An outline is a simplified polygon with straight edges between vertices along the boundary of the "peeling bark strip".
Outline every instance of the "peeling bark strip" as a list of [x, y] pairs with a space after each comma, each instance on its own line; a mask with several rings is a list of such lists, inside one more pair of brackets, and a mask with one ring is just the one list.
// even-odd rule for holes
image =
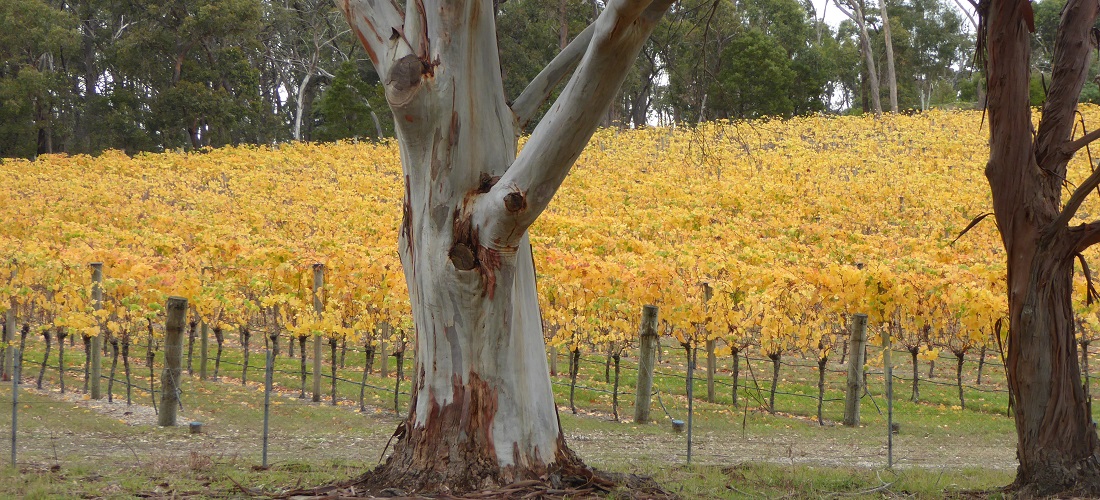
[[1078, 366], [1071, 301], [1074, 254], [1100, 241], [1100, 220], [1073, 227], [1068, 225], [1084, 198], [1100, 183], [1100, 175], [1094, 174], [1076, 186], [1064, 207], [1060, 199], [1069, 159], [1084, 143], [1072, 140], [1073, 120], [1095, 41], [1089, 34], [1100, 12], [1100, 4], [1090, 0], [1069, 0], [1062, 12], [1054, 49], [1053, 71], [1038, 130], [1033, 132], [1028, 96], [1030, 44], [1033, 14], [1028, 0], [991, 0], [982, 15], [978, 46], [986, 48], [990, 158], [985, 172], [993, 195], [994, 212], [1007, 255], [1009, 316], [1008, 354], [1005, 360], [1011, 402], [1015, 401], [1019, 467], [1014, 485], [1024, 497], [1053, 495], [1100, 496], [1100, 442], [1088, 411]]
[[[527, 229], [545, 209], [601, 120], [645, 41], [673, 0], [610, 0], [595, 22], [564, 50], [509, 107], [501, 79], [492, 1], [411, 0], [403, 6], [395, 0], [344, 0], [339, 3], [383, 79], [400, 146], [405, 186], [398, 246], [405, 271], [417, 336], [414, 384], [408, 417], [396, 435], [400, 437], [389, 460], [372, 474], [378, 481], [420, 492], [458, 493], [544, 476], [547, 472], [584, 468], [564, 443], [549, 379]], [[517, 156], [517, 135], [573, 69], [566, 85]]]

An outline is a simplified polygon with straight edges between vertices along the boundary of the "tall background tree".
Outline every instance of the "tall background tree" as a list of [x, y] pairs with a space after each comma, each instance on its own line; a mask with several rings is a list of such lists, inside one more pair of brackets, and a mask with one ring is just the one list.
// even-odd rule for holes
[[[394, 124], [384, 112], [382, 79], [330, 0], [185, 0], [158, 3], [147, 0], [10, 0], [0, 7], [13, 15], [7, 36], [0, 36], [0, 52], [5, 58], [0, 84], [4, 94], [1, 155], [30, 157], [49, 152], [94, 153], [113, 148], [129, 152], [189, 149], [243, 143], [267, 144], [291, 140], [315, 141], [392, 136]], [[681, 0], [653, 32], [601, 120], [603, 126], [640, 127], [652, 124], [694, 123], [707, 119], [873, 111], [860, 30], [854, 21], [829, 26], [811, 2], [800, 0]], [[885, 5], [894, 49], [899, 109], [918, 109], [946, 105], [970, 105], [978, 98], [967, 55], [969, 41], [956, 10], [940, 0], [892, 0]], [[509, 0], [494, 2], [502, 81], [508, 95], [514, 95], [598, 14], [604, 2], [592, 0]], [[888, 81], [882, 3], [866, 4], [864, 18], [877, 75]], [[1060, 0], [1037, 3], [1038, 24], [1060, 12]], [[1049, 75], [1048, 58], [1038, 55], [1032, 87], [1041, 94], [1043, 73]], [[1100, 89], [1091, 84], [1084, 98], [1100, 100]], [[536, 112], [523, 130], [530, 133], [543, 116]], [[888, 87], [883, 85], [882, 100], [888, 100]]]
[[6, 27], [0, 34], [0, 156], [31, 156], [60, 150], [60, 139], [67, 135], [62, 128], [69, 123], [68, 102], [76, 96], [70, 84], [70, 75], [60, 57], [64, 52], [74, 53], [79, 42], [76, 18], [68, 13], [54, 9], [40, 0], [11, 0], [0, 4], [0, 26]]

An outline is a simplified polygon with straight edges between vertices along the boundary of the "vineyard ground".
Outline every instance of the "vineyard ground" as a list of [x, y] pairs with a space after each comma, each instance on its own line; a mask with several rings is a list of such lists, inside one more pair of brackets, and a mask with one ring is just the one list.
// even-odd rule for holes
[[[885, 471], [885, 421], [868, 396], [863, 399], [863, 427], [852, 429], [834, 424], [842, 411], [840, 403], [826, 403], [824, 427], [815, 422], [816, 402], [797, 394], [816, 394], [816, 371], [796, 366], [784, 367], [774, 416], [761, 409], [753, 390], [742, 390], [742, 406], [730, 407], [729, 386], [722, 386], [717, 403], [695, 402], [693, 465], [685, 466], [685, 435], [673, 433], [658, 403], [654, 400], [655, 425], [611, 421], [610, 386], [603, 382], [602, 356], [584, 356], [575, 397], [579, 415], [573, 416], [568, 405], [568, 376], [555, 377], [555, 390], [568, 443], [590, 464], [602, 469], [649, 474], [687, 498], [766, 496], [819, 497], [828, 493], [856, 493], [890, 485], [882, 491], [936, 498], [949, 491], [992, 488], [1010, 483], [1014, 470], [1014, 433], [995, 392], [970, 394], [975, 410], [951, 408], [955, 387], [925, 383], [921, 390], [928, 403], [905, 403], [908, 385], [896, 383], [895, 419], [903, 425], [895, 440], [895, 470]], [[68, 393], [61, 396], [55, 368], [48, 371], [42, 392], [32, 389], [42, 351], [30, 345], [20, 398], [18, 468], [0, 471], [0, 497], [45, 498], [64, 496], [123, 498], [140, 495], [242, 496], [241, 488], [270, 492], [346, 479], [375, 465], [399, 419], [392, 407], [392, 392], [372, 388], [367, 394], [368, 412], [358, 412], [358, 388], [342, 382], [338, 406], [328, 403], [328, 380], [322, 404], [298, 400], [297, 360], [281, 359], [271, 418], [270, 469], [260, 471], [263, 392], [261, 367], [250, 368], [248, 385], [239, 384], [240, 351], [226, 349], [219, 382], [184, 376], [182, 423], [203, 421], [204, 433], [190, 436], [186, 425], [168, 429], [156, 427], [148, 393], [134, 389], [134, 405], [126, 406], [122, 384], [115, 383], [116, 403], [86, 401], [80, 393], [83, 355], [79, 345], [66, 352]], [[656, 380], [671, 416], [686, 420], [682, 353], [667, 348]], [[633, 415], [633, 369], [623, 369], [621, 415]], [[143, 352], [132, 353], [135, 386], [149, 387]], [[358, 379], [362, 365], [351, 352], [340, 378]], [[766, 396], [770, 366], [753, 362], [753, 371]], [[825, 399], [838, 398], [843, 381], [831, 371]], [[993, 366], [989, 367], [981, 388], [1004, 387]], [[881, 375], [868, 375], [873, 396], [882, 404]], [[393, 368], [384, 383], [375, 372], [369, 380], [380, 388], [394, 386]], [[3, 385], [0, 398], [10, 409], [11, 385]], [[705, 375], [701, 374], [696, 396], [705, 396]], [[948, 382], [948, 367], [941, 367], [936, 381]], [[10, 412], [4, 411], [3, 431], [10, 432]], [[968, 384], [973, 384], [973, 366], [967, 369]], [[254, 353], [250, 365], [263, 357]], [[718, 378], [729, 381], [728, 371]]]

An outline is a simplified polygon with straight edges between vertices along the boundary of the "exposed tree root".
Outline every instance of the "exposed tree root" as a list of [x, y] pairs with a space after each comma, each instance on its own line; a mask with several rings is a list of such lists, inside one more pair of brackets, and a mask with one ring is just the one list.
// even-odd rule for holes
[[1091, 456], [1068, 467], [1049, 466], [1040, 474], [1034, 473], [1028, 476], [1018, 473], [1016, 481], [1004, 490], [1022, 499], [1033, 498], [1100, 498], [1100, 464], [1096, 456]]
[[571, 499], [598, 498], [671, 500], [680, 498], [676, 494], [666, 491], [650, 478], [632, 474], [610, 473], [582, 467], [573, 469], [567, 472], [555, 471], [537, 479], [526, 480], [503, 486], [458, 494], [439, 492], [424, 493], [410, 492], [378, 481], [380, 468], [346, 482], [312, 488], [294, 490], [275, 495], [257, 495], [271, 498], [293, 500], [369, 498], [414, 499]]

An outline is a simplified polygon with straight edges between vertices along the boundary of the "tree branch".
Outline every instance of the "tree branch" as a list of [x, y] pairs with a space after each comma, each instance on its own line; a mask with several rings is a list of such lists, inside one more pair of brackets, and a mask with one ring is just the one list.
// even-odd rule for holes
[[1088, 133], [1076, 140], [1069, 142], [1064, 146], [1063, 151], [1067, 156], [1072, 156], [1077, 151], [1083, 148], [1092, 142], [1100, 138], [1100, 129], [1097, 129]]
[[[962, 11], [966, 17], [967, 17], [975, 31], [975, 32], [979, 29], [979, 24], [971, 13], [966, 9], [961, 0], [954, 0], [960, 11]], [[971, 0], [971, 4], [973, 5], [972, 0]]]
[[[1094, 0], [1069, 0], [1063, 10], [1055, 42], [1050, 84], [1035, 138], [1036, 159], [1039, 166], [1043, 169], [1064, 177], [1069, 158], [1061, 155], [1065, 141], [1072, 136], [1073, 123], [1080, 95], [1088, 74], [1093, 44], [1091, 31], [1100, 11], [1100, 5]], [[1020, 8], [1031, 14], [1031, 4], [1023, 2]], [[1033, 22], [1027, 27], [1034, 31]]]
[[1100, 169], [1097, 169], [1076, 188], [1055, 220], [1051, 222], [1046, 231], [1049, 233], [1068, 224], [1069, 222], [1083, 203], [1088, 194], [1100, 184]]
[[[852, 11], [848, 10], [845, 6], [841, 5], [840, 0], [834, 0], [834, 4], [841, 12], [843, 14], [850, 19], [854, 21], [857, 21], [856, 15]], [[858, 6], [855, 8], [858, 9]]]
[[593, 35], [595, 23], [592, 23], [573, 39], [527, 86], [516, 99], [511, 108], [516, 117], [516, 125], [518, 130], [522, 130], [561, 82], [575, 67], [587, 50]]
[[1074, 253], [1079, 253], [1093, 245], [1100, 243], [1100, 221], [1093, 221], [1088, 223], [1072, 227], [1069, 231], [1076, 241], [1076, 245], [1074, 249]]
[[338, 6], [344, 13], [353, 32], [359, 39], [366, 50], [379, 75], [387, 75], [391, 64], [397, 60], [396, 54], [397, 42], [401, 39], [404, 22], [404, 13], [394, 0], [337, 0]]
[[565, 88], [535, 129], [520, 154], [490, 191], [478, 199], [473, 223], [482, 230], [482, 240], [491, 245], [514, 245], [546, 207], [597, 128], [608, 107], [614, 99], [642, 46], [674, 0], [612, 0], [594, 23], [594, 33], [585, 53]]

